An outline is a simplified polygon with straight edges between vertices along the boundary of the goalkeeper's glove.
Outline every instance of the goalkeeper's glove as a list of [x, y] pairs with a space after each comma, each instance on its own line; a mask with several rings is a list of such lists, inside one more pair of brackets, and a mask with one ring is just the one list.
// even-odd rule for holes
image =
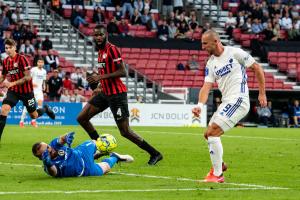
[[43, 152], [42, 157], [43, 164], [47, 167], [51, 167], [53, 165], [51, 159], [49, 155], [48, 148]]
[[65, 140], [66, 144], [67, 142], [68, 147], [71, 147], [71, 145], [74, 139], [74, 136], [75, 132], [71, 132], [67, 134], [66, 133]]

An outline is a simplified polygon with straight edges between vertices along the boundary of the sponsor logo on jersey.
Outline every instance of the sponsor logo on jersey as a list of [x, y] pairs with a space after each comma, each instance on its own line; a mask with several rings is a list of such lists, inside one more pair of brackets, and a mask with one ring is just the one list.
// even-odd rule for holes
[[106, 67], [106, 63], [104, 62], [99, 62], [98, 64], [98, 68], [105, 68]]
[[233, 60], [232, 57], [229, 61], [229, 63], [222, 67], [218, 70], [216, 71], [216, 75], [222, 77], [231, 72], [231, 70], [233, 67], [232, 62], [233, 64]]
[[19, 69], [18, 68], [16, 69], [14, 69], [7, 72], [11, 75], [18, 74], [19, 73]]

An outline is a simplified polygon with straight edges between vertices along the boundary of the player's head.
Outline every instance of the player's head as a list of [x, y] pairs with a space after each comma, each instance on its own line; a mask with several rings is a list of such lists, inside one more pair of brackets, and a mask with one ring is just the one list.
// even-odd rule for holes
[[220, 39], [219, 34], [213, 30], [207, 30], [202, 36], [202, 49], [206, 51], [211, 55], [215, 54], [219, 47], [222, 46]]
[[51, 158], [55, 158], [57, 153], [53, 148], [46, 143], [44, 142], [38, 142], [34, 144], [33, 143], [32, 150], [33, 155], [41, 160], [42, 159], [42, 155], [45, 150], [48, 150], [49, 154]]
[[37, 67], [40, 69], [42, 69], [44, 66], [44, 58], [42, 57], [38, 57], [37, 63]]
[[107, 41], [107, 32], [106, 28], [102, 25], [97, 25], [94, 29], [94, 40], [98, 49], [102, 49], [104, 48]]
[[12, 39], [6, 39], [4, 43], [5, 45], [5, 51], [8, 56], [13, 57], [16, 53], [16, 42]]

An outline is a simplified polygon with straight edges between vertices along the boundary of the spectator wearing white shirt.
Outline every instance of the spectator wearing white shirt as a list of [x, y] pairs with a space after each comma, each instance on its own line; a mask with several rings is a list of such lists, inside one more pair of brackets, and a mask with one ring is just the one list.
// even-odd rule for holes
[[83, 98], [83, 96], [79, 94], [79, 90], [77, 89], [75, 89], [74, 92], [73, 96], [72, 94], [70, 98], [70, 102], [74, 102], [78, 103], [81, 102], [85, 102], [86, 100], [84, 96]]
[[19, 5], [18, 4], [14, 12], [11, 17], [14, 24], [17, 24], [18, 21], [23, 20], [24, 20], [24, 15], [22, 13], [21, 6]]
[[237, 23], [235, 16], [234, 18], [232, 12], [229, 12], [228, 15], [228, 17], [225, 23], [226, 30], [226, 34], [229, 35], [229, 38], [232, 38], [232, 34], [233, 30], [235, 27]]
[[45, 67], [48, 73], [49, 70], [50, 72], [50, 67], [52, 70], [57, 69], [57, 67], [59, 64], [59, 60], [58, 56], [57, 56], [53, 54], [53, 50], [49, 49], [51, 50], [48, 50], [48, 54], [45, 59], [46, 60]]
[[75, 87], [77, 88], [81, 88], [83, 87], [82, 84], [82, 80], [83, 74], [81, 68], [77, 67], [75, 73], [74, 71], [71, 75], [71, 80], [74, 85], [75, 83]]
[[292, 28], [292, 20], [289, 16], [289, 13], [285, 13], [285, 17], [284, 17], [280, 20], [280, 24], [282, 28], [283, 29], [288, 30]]
[[22, 44], [20, 48], [19, 53], [27, 55], [32, 55], [32, 57], [35, 53], [35, 50], [33, 46], [30, 42], [29, 40], [26, 40], [24, 44]]
[[63, 93], [60, 98], [60, 102], [70, 102], [70, 99], [69, 90], [65, 89], [63, 89]]

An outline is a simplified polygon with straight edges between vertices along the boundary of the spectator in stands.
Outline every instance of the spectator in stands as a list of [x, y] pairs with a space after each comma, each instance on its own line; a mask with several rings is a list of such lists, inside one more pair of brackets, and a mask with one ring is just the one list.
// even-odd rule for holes
[[21, 5], [17, 5], [16, 10], [15, 8], [14, 14], [13, 12], [11, 19], [12, 17], [13, 24], [18, 24], [16, 23], [20, 20], [24, 20], [24, 15], [22, 14]]
[[167, 41], [169, 34], [169, 30], [166, 19], [163, 19], [161, 23], [158, 27], [157, 35], [159, 39], [164, 40], [162, 41]]
[[75, 8], [75, 10], [72, 10], [71, 21], [71, 23], [74, 27], [79, 28], [79, 27], [81, 24], [85, 26], [88, 26], [88, 24], [85, 20], [84, 18], [84, 14], [81, 11], [78, 5], [76, 5]]
[[296, 29], [300, 29], [300, 15], [299, 17], [295, 19], [296, 23]]
[[274, 36], [272, 40], [275, 41], [282, 40], [283, 38], [280, 31], [280, 26], [277, 22], [277, 25], [276, 23], [273, 29], [273, 32]]
[[62, 4], [60, 0], [51, 0], [51, 9], [57, 13], [60, 14], [62, 14]]
[[132, 0], [121, 0], [122, 10], [122, 17], [125, 18], [126, 18], [127, 10], [129, 13], [129, 19], [130, 17], [130, 20], [133, 15], [134, 9], [133, 10]]
[[46, 67], [47, 72], [51, 70], [57, 69], [57, 67], [59, 64], [59, 59], [57, 55], [54, 55], [53, 49], [52, 51], [51, 49], [47, 51], [48, 54], [45, 59], [46, 63], [45, 61], [45, 66], [49, 65], [47, 66], [49, 67]]
[[37, 37], [35, 41], [34, 39], [33, 45], [36, 51], [40, 49], [41, 49], [42, 41], [41, 37], [37, 35]]
[[117, 21], [120, 21], [122, 17], [122, 13], [120, 5], [116, 5], [114, 16]]
[[63, 70], [61, 65], [60, 64], [57, 68], [58, 72], [58, 76], [63, 79], [64, 78], [66, 74], [64, 70]]
[[73, 84], [74, 84], [76, 88], [80, 88], [84, 87], [82, 85], [82, 78], [83, 74], [81, 68], [79, 67], [77, 67], [75, 73], [74, 71], [71, 75], [71, 80]]
[[144, 11], [146, 9], [150, 11], [152, 8], [151, 1], [149, 0], [144, 0]]
[[248, 1], [249, 0], [242, 0], [239, 5], [238, 7], [238, 11], [243, 11], [247, 12], [250, 11], [250, 7]]
[[299, 102], [298, 100], [294, 100], [293, 113], [293, 120], [295, 127], [299, 127], [300, 119], [300, 109]]
[[274, 34], [273, 31], [273, 27], [271, 22], [269, 22], [266, 29], [264, 29], [262, 33], [265, 35], [265, 40], [269, 41], [274, 40], [276, 39]]
[[63, 86], [62, 80], [59, 76], [58, 78], [58, 69], [54, 70], [54, 75], [49, 78], [47, 86], [48, 96], [49, 94], [49, 99], [52, 101], [59, 101], [60, 99], [61, 93]]
[[197, 55], [192, 55], [191, 59], [188, 60], [186, 67], [186, 69], [193, 71], [198, 71], [200, 67], [199, 63], [197, 59]]
[[240, 11], [239, 13], [238, 11], [238, 15], [236, 19], [237, 23], [236, 27], [239, 28], [240, 28], [245, 24], [246, 20], [244, 11]]
[[174, 21], [171, 21], [169, 26], [168, 27], [169, 36], [167, 37], [172, 38], [176, 38], [177, 36], [177, 27], [175, 25]]
[[96, 7], [96, 9], [94, 9], [93, 18], [93, 22], [97, 24], [101, 24], [105, 22], [105, 18], [102, 11], [100, 7]]
[[192, 17], [188, 24], [190, 31], [193, 31], [198, 27], [199, 23], [197, 21], [196, 16], [192, 16]]
[[176, 14], [172, 11], [173, 12], [170, 12], [168, 17], [167, 20], [167, 21], [170, 26], [172, 20], [174, 22], [175, 26], [177, 26], [178, 20], [175, 15]]
[[186, 32], [187, 34], [188, 28], [186, 24], [187, 23], [181, 22], [180, 25], [177, 30], [176, 38], [182, 39], [186, 38], [186, 34], [185, 36]]
[[173, 4], [172, 0], [162, 0], [162, 13], [164, 17], [169, 17], [166, 15], [169, 15], [169, 13], [173, 12]]
[[3, 10], [1, 15], [0, 18], [0, 33], [2, 36], [2, 32], [6, 30], [7, 30], [10, 25], [10, 23], [9, 18], [8, 18], [5, 10]]
[[143, 98], [141, 95], [137, 95], [136, 98], [136, 103], [144, 103]]
[[79, 9], [79, 5], [82, 5], [82, 10], [85, 10], [85, 7], [84, 0], [70, 0], [72, 9], [72, 13], [74, 11], [73, 8], [75, 4], [75, 11], [77, 6]]
[[20, 29], [21, 28], [17, 25], [13, 31], [12, 33], [12, 37], [16, 42], [17, 40], [17, 42], [19, 45], [22, 38], [22, 35]]
[[260, 4], [255, 4], [254, 8], [251, 13], [252, 20], [253, 19], [262, 19], [263, 15], [262, 8], [261, 10]]
[[279, 23], [281, 24], [279, 25], [283, 28], [282, 29], [288, 30], [292, 28], [292, 20], [289, 16], [289, 13], [288, 12], [284, 14], [286, 15], [281, 19]]
[[146, 25], [147, 23], [151, 18], [149, 14], [149, 10], [148, 9], [144, 9], [144, 12], [142, 16], [141, 17], [141, 21], [143, 25]]
[[187, 26], [188, 26], [185, 16], [182, 12], [181, 14], [176, 17], [177, 18], [177, 22], [176, 26], [179, 27], [181, 23], [185, 23], [186, 25]]
[[74, 92], [70, 97], [70, 102], [77, 102], [75, 103], [85, 102], [86, 101], [85, 97], [83, 97], [80, 93], [79, 95], [79, 90], [77, 89], [75, 89]]
[[261, 24], [259, 19], [254, 19], [254, 21], [252, 25], [252, 29], [251, 27], [252, 31], [252, 33], [258, 34], [262, 32], [264, 29], [262, 24]]
[[147, 27], [147, 29], [148, 31], [157, 32], [158, 27], [157, 23], [155, 19], [155, 15], [153, 13], [149, 16], [151, 16], [149, 20], [148, 20], [146, 25]]
[[29, 40], [30, 42], [33, 41], [34, 38], [36, 38], [36, 35], [33, 30], [31, 30], [29, 26], [24, 26], [24, 30], [21, 35], [23, 36], [21, 36], [23, 40]]
[[121, 36], [128, 36], [129, 30], [129, 26], [127, 20], [124, 18], [122, 18], [120, 23], [118, 25], [119, 32]]
[[134, 3], [134, 10], [139, 10], [137, 11], [141, 14], [143, 12], [144, 8], [144, 4], [143, 0], [135, 0]]
[[92, 5], [95, 11], [99, 6], [100, 9], [102, 2], [102, 0], [92, 0]]
[[63, 80], [63, 88], [67, 89], [68, 90], [72, 90], [73, 89], [73, 85], [71, 80], [70, 79], [70, 72], [66, 72], [65, 76]]
[[[37, 66], [37, 62], [40, 57], [41, 57], [45, 58], [42, 56], [42, 50], [37, 50], [35, 55], [34, 56], [33, 62], [33, 66]], [[45, 62], [45, 59], [44, 60]]]
[[288, 31], [288, 40], [293, 41], [300, 41], [300, 30], [296, 28], [298, 27], [297, 26], [296, 22], [293, 22], [292, 28], [289, 30]]
[[48, 35], [44, 37], [46, 38], [45, 39], [42, 43], [42, 50], [46, 50], [47, 51], [53, 48], [53, 45], [51, 40], [50, 40]]
[[141, 24], [142, 23], [141, 20], [141, 15], [139, 11], [137, 10], [139, 9], [135, 9], [134, 12], [134, 13], [131, 19], [131, 23], [132, 25]]
[[257, 107], [257, 112], [259, 120], [259, 123], [265, 125], [263, 126], [268, 126], [268, 122], [270, 119], [272, 115], [272, 114], [269, 108], [267, 107]]
[[233, 29], [236, 27], [237, 23], [236, 19], [237, 18], [233, 17], [233, 13], [232, 12], [228, 12], [228, 16], [225, 23], [226, 32], [227, 36], [228, 34], [230, 39], [232, 38]]
[[63, 89], [63, 92], [60, 98], [60, 102], [70, 102], [70, 98], [69, 91], [68, 89]]
[[24, 44], [22, 44], [20, 48], [19, 53], [27, 55], [29, 55], [33, 56], [35, 54], [35, 50], [33, 46], [30, 42], [29, 40], [26, 40]]
[[115, 18], [115, 17], [111, 19], [111, 20], [107, 25], [107, 31], [109, 35], [119, 35], [119, 30], [118, 26], [116, 22], [117, 22]]
[[174, 12], [180, 14], [182, 13], [183, 9], [183, 0], [174, 0]]
[[299, 6], [292, 6], [291, 14], [291, 18], [293, 19], [297, 19], [299, 16], [299, 10], [298, 12], [299, 7], [298, 9]]

